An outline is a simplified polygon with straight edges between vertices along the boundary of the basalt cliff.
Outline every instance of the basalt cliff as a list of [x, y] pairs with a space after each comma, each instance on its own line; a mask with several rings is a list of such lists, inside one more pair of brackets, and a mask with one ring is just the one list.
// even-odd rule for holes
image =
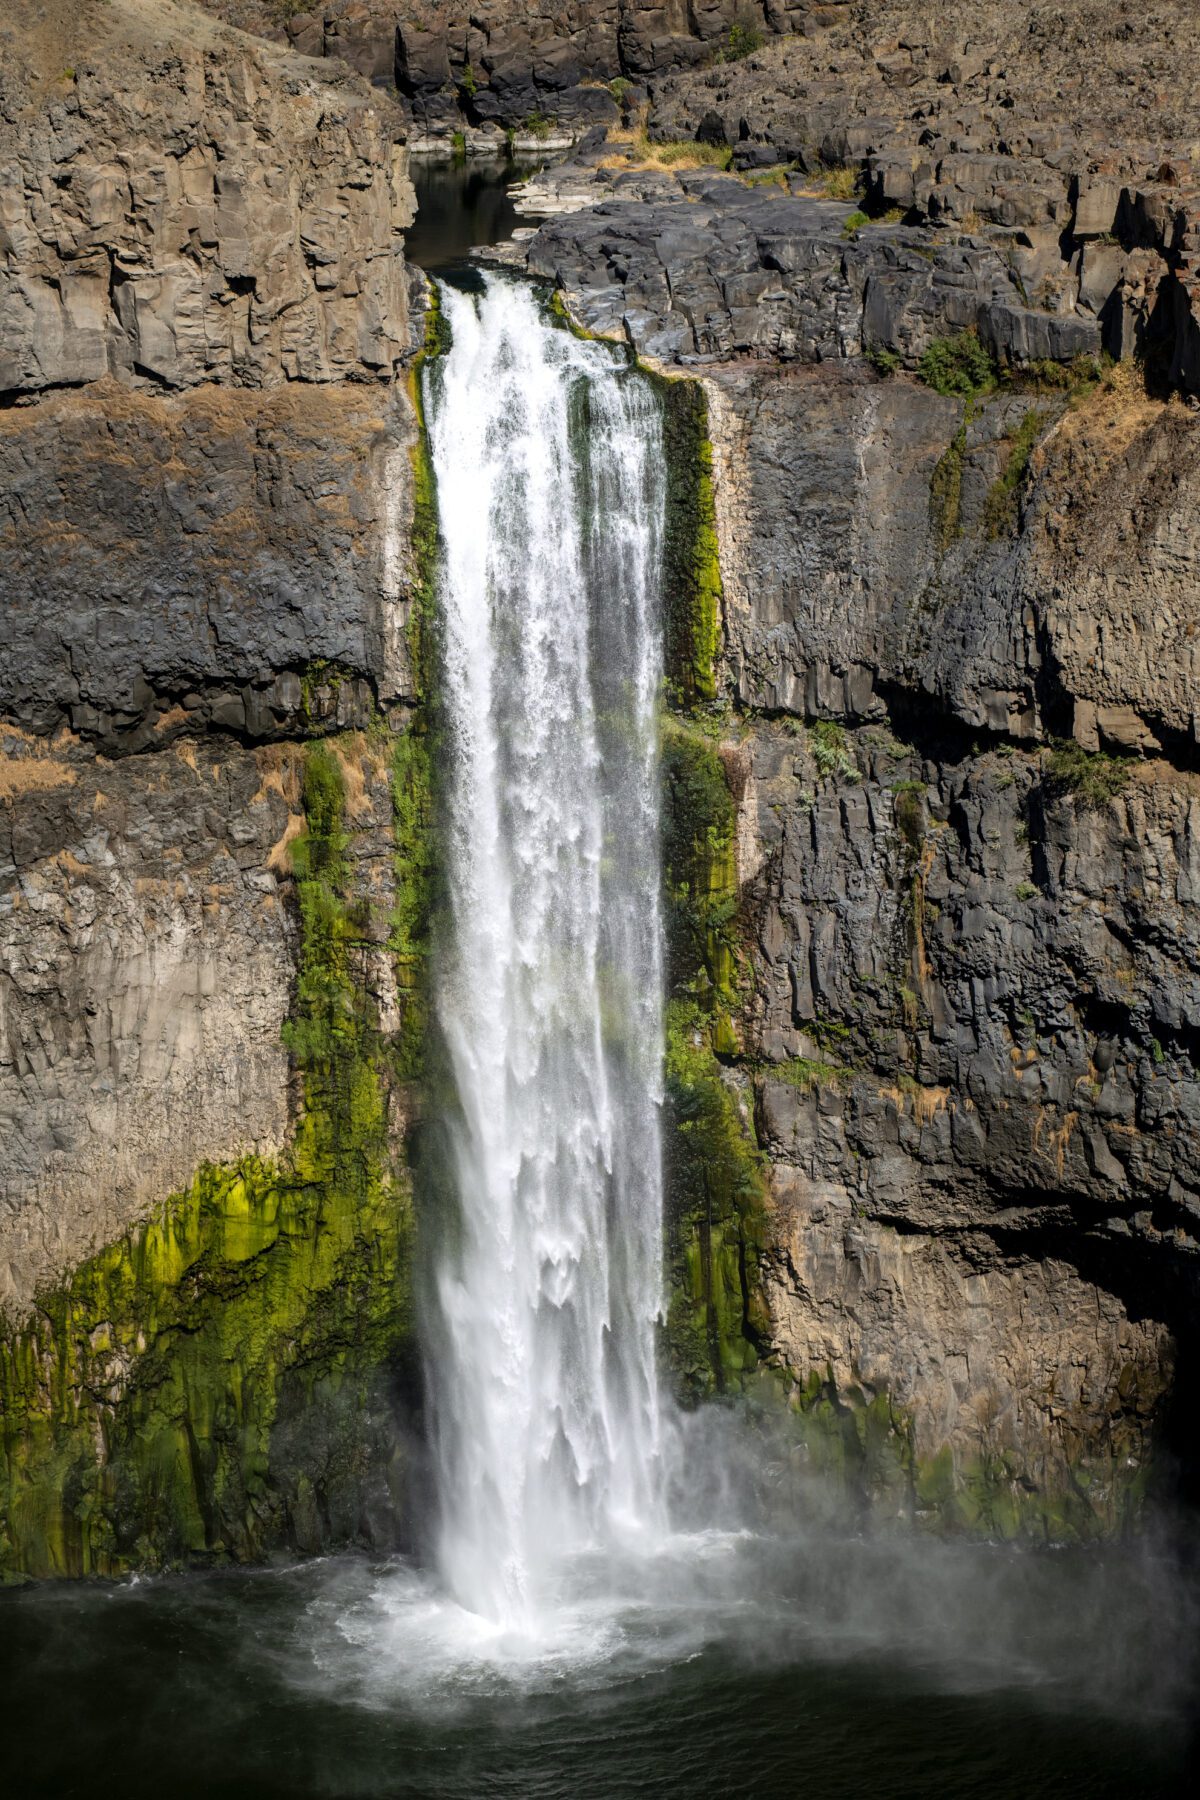
[[412, 1293], [431, 1057], [422, 979], [436, 913], [436, 653], [429, 622], [436, 521], [414, 376], [439, 339], [423, 278], [404, 264], [411, 148], [474, 153], [510, 134], [577, 145], [528, 192], [538, 228], [496, 255], [553, 292], [565, 323], [627, 344], [661, 392], [669, 454], [663, 851], [669, 931], [667, 1318], [663, 1350], [684, 1400], [716, 1395], [752, 1409], [791, 1472], [826, 1471], [861, 1515], [1060, 1540], [1122, 1529], [1146, 1497], [1192, 1483], [1200, 1133], [1200, 568], [1200, 321], [1194, 265], [1200, 189], [1187, 5], [981, 6], [964, 27], [927, 4], [488, 7], [46, 4], [0, 29], [0, 519], [8, 628], [0, 645], [0, 1561], [12, 1573], [90, 1573], [412, 1537], [421, 1459]]

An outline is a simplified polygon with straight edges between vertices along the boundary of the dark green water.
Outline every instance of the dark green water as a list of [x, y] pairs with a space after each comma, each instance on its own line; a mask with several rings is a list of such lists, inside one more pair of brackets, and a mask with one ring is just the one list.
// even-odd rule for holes
[[508, 241], [516, 227], [536, 222], [518, 215], [508, 192], [512, 183], [534, 173], [542, 163], [526, 160], [433, 162], [414, 158], [410, 170], [417, 201], [417, 216], [406, 234], [405, 253], [410, 262], [431, 273], [457, 267], [465, 261], [471, 249]]
[[1071, 1796], [1073, 1800], [1177, 1795], [1186, 1791], [1194, 1615], [1175, 1564], [1153, 1555], [1078, 1557], [823, 1540], [785, 1549], [735, 1538], [688, 1545], [642, 1566], [577, 1573], [548, 1643], [534, 1650], [489, 1643], [406, 1566], [345, 1559], [268, 1572], [167, 1579], [114, 1588], [42, 1588], [0, 1596], [0, 1794], [106, 1800], [201, 1796], [557, 1800], [671, 1795], [692, 1800], [835, 1800]]

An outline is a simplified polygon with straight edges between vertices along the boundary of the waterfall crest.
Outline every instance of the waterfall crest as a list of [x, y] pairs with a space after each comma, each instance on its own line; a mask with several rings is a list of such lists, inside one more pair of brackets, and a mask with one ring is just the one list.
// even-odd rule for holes
[[661, 1434], [653, 1339], [661, 1305], [661, 971], [656, 710], [660, 679], [659, 585], [665, 485], [660, 413], [651, 386], [608, 346], [581, 341], [546, 318], [528, 287], [489, 275], [476, 296], [441, 287], [453, 348], [426, 375], [426, 405], [442, 532], [443, 683], [447, 747], [447, 925], [437, 980], [437, 1010], [458, 1097], [449, 1137], [460, 1215], [439, 1248], [427, 1340], [428, 1383], [441, 1507], [440, 1566], [458, 1602], [505, 1628], [533, 1632], [565, 1554], [662, 1527]]

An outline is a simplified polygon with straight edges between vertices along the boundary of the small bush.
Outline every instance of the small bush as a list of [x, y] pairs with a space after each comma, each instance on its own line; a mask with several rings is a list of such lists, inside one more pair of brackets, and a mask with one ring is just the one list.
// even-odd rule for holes
[[1111, 357], [1080, 354], [1067, 363], [1044, 359], [1035, 360], [1014, 371], [1013, 378], [1017, 386], [1038, 391], [1063, 392], [1073, 399], [1085, 395], [1101, 382], [1113, 363]]
[[858, 230], [871, 223], [869, 215], [861, 210], [856, 210], [849, 215], [843, 225], [842, 236], [848, 238], [853, 237]]
[[991, 356], [973, 331], [966, 331], [951, 337], [935, 339], [928, 347], [920, 359], [917, 372], [922, 381], [943, 396], [971, 399], [994, 389], [997, 381], [996, 367]]
[[557, 123], [555, 118], [536, 111], [530, 114], [523, 120], [519, 129], [524, 133], [539, 139], [548, 138]]
[[889, 376], [897, 372], [902, 366], [902, 359], [898, 352], [884, 346], [872, 346], [865, 351], [866, 358], [881, 376]]
[[1073, 741], [1061, 740], [1055, 744], [1046, 762], [1046, 784], [1052, 792], [1075, 797], [1086, 810], [1100, 810], [1125, 789], [1132, 773], [1133, 759], [1100, 752], [1089, 752]]
[[731, 26], [725, 48], [719, 54], [717, 61], [734, 62], [742, 59], [758, 50], [762, 47], [763, 39], [760, 31], [751, 26], [736, 23]]
[[842, 727], [834, 721], [823, 720], [815, 722], [809, 729], [809, 740], [814, 761], [821, 776], [837, 775], [851, 783], [856, 783], [862, 778], [846, 741], [846, 735]]
[[478, 91], [478, 81], [472, 65], [469, 60], [464, 66], [458, 81], [459, 91], [469, 99], [473, 99]]
[[1039, 889], [1033, 884], [1025, 880], [1017, 884], [1015, 891], [1017, 899], [1022, 902], [1031, 901], [1037, 894]]

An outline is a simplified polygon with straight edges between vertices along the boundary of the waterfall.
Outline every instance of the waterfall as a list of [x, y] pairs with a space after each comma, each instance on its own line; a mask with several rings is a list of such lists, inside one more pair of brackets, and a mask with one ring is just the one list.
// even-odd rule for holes
[[565, 1556], [659, 1529], [661, 1440], [654, 1337], [661, 1306], [661, 984], [656, 710], [660, 680], [659, 575], [665, 490], [660, 413], [651, 386], [610, 347], [581, 341], [546, 318], [528, 287], [489, 275], [476, 295], [440, 287], [453, 345], [426, 377], [426, 405], [440, 516], [448, 899], [435, 1002], [458, 1098], [449, 1129], [459, 1217], [441, 1233], [426, 1340], [432, 1435], [440, 1495], [440, 1567], [457, 1601], [504, 1629], [533, 1633]]

